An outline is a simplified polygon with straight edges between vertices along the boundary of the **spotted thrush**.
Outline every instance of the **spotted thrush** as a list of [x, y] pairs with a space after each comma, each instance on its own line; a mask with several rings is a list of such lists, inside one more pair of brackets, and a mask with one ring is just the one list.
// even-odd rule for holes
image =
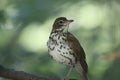
[[62, 64], [69, 65], [70, 67], [70, 69], [68, 73], [65, 78], [65, 80], [68, 80], [68, 77], [73, 68], [75, 67], [79, 74], [80, 74], [81, 80], [88, 80], [87, 74], [88, 70], [88, 66], [86, 62], [86, 58], [85, 53], [82, 47], [77, 39], [69, 32], [68, 31], [69, 25], [72, 21], [73, 23], [73, 20], [68, 20], [64, 17], [60, 17], [56, 19], [53, 25], [53, 27], [51, 33], [49, 37], [49, 39], [47, 43], [49, 53], [53, 58], [53, 59]]

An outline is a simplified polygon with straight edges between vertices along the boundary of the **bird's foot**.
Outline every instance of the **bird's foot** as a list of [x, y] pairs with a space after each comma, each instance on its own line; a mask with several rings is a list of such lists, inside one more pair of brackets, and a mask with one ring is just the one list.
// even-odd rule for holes
[[65, 77], [64, 80], [69, 80], [68, 77]]

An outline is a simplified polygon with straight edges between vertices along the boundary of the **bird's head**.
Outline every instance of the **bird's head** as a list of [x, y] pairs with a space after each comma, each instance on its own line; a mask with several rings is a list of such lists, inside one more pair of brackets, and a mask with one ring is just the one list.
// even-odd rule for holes
[[53, 25], [53, 27], [52, 32], [56, 31], [61, 32], [67, 32], [68, 30], [69, 25], [72, 21], [73, 23], [73, 20], [68, 20], [64, 17], [60, 17], [56, 19]]

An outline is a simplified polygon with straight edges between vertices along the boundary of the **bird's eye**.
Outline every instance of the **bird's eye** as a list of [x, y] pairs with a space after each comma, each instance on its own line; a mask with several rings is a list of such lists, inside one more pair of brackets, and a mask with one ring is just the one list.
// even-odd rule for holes
[[60, 19], [59, 23], [63, 23], [65, 21], [61, 20]]
[[62, 26], [64, 23], [63, 19], [62, 21], [61, 19], [58, 24]]

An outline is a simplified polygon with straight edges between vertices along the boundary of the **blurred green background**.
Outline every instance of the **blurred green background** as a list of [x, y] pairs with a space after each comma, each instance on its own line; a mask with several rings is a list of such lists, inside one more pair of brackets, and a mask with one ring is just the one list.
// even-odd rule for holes
[[[0, 0], [0, 64], [5, 66], [9, 68], [13, 68], [20, 71], [23, 71], [31, 73], [42, 76], [52, 77], [56, 76], [57, 77], [63, 77], [66, 75], [69, 68], [67, 65], [67, 67], [54, 61], [48, 54], [46, 43], [48, 39], [54, 20], [58, 17], [63, 16], [74, 20], [74, 23], [70, 24], [70, 26], [69, 31], [74, 34], [81, 43], [86, 53], [88, 65], [89, 65], [89, 76], [90, 80], [120, 80], [120, 0]], [[79, 79], [79, 76], [76, 70], [73, 70], [72, 74], [71, 72], [70, 78], [75, 78]], [[8, 80], [6, 79], [0, 78], [0, 80]]]

